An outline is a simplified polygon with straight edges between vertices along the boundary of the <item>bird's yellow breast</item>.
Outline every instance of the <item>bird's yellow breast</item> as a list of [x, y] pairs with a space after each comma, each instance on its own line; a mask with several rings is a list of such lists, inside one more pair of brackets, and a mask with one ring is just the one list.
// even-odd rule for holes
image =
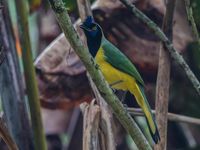
[[106, 62], [103, 50], [104, 49], [100, 48], [95, 58], [97, 63], [99, 66], [105, 78], [112, 88], [116, 89], [129, 91], [135, 96], [138, 103], [142, 108], [147, 118], [152, 131], [154, 134], [156, 131], [156, 126], [155, 126], [151, 116], [152, 116], [141, 92], [136, 82], [135, 78], [115, 68], [110, 64], [107, 62]]
[[112, 88], [116, 89], [125, 90], [129, 90], [129, 87], [131, 83], [135, 82], [135, 79], [129, 75], [115, 68], [110, 64], [107, 62], [106, 62], [103, 50], [104, 49], [100, 48], [95, 58], [95, 59], [101, 70], [104, 76], [107, 81], [111, 86]]

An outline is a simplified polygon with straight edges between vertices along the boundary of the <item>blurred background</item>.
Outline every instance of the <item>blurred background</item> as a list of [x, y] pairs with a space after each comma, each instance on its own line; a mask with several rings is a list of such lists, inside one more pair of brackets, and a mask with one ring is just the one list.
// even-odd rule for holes
[[[29, 0], [28, 6], [29, 10], [28, 14], [29, 32], [31, 44], [31, 48], [36, 72], [39, 91], [39, 96], [42, 112], [42, 119], [45, 135], [47, 140], [48, 150], [79, 150], [83, 149], [83, 115], [80, 109], [79, 105], [84, 102], [90, 103], [94, 97], [86, 75], [86, 71], [84, 66], [66, 40], [57, 22], [54, 14], [47, 0]], [[160, 41], [148, 28], [135, 17], [117, 0], [91, 0], [92, 10], [95, 19], [101, 26], [106, 37], [111, 41], [131, 59], [138, 69], [145, 82], [147, 95], [151, 108], [155, 109], [155, 95]], [[171, 61], [169, 112], [197, 118], [200, 118], [200, 103], [199, 98], [191, 84], [177, 64]], [[195, 42], [191, 27], [188, 22], [184, 2], [181, 0], [177, 0], [174, 17], [173, 30], [173, 43], [187, 62], [199, 80], [200, 78], [200, 46]], [[193, 124], [183, 123], [176, 121], [169, 121], [167, 135], [167, 150], [196, 150], [200, 149], [200, 126]], [[164, 0], [137, 0], [133, 2], [137, 7], [157, 24], [161, 27], [166, 6]], [[117, 150], [133, 150], [137, 148], [134, 143], [114, 116], [111, 116], [114, 139], [115, 145]], [[15, 1], [7, 1], [9, 13], [6, 17], [10, 17], [10, 24], [13, 30], [14, 40], [20, 67], [22, 69], [22, 53], [19, 41], [19, 35], [17, 27], [20, 23], [16, 15], [16, 5]], [[83, 38], [83, 34], [78, 26], [80, 23], [77, 1], [73, 0], [63, 0], [63, 1], [78, 32]], [[192, 0], [193, 15], [200, 33], [200, 0]], [[148, 140], [152, 143], [144, 117], [135, 117], [134, 118], [145, 133]], [[130, 107], [138, 107], [133, 97], [127, 92], [123, 103]], [[28, 109], [25, 82], [23, 78], [21, 88], [26, 102], [26, 109]], [[1, 139], [0, 149], [7, 149], [6, 145]], [[121, 91], [115, 92], [120, 96], [124, 95]], [[1, 107], [2, 116], [5, 120], [3, 108]], [[4, 80], [0, 80], [0, 85], [3, 81]], [[23, 77], [23, 68], [21, 75]], [[105, 137], [104, 133], [100, 134]]]

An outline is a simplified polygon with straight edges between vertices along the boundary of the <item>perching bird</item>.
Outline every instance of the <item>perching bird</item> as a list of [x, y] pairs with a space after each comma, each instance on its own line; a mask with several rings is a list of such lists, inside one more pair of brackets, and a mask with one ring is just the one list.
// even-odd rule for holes
[[127, 91], [134, 95], [137, 102], [144, 112], [151, 135], [155, 143], [159, 143], [157, 142], [161, 139], [160, 138], [156, 123], [153, 116], [151, 112], [151, 110], [144, 92], [144, 82], [139, 73], [134, 65], [121, 51], [105, 38], [102, 30], [100, 26], [95, 22], [91, 16], [90, 16], [86, 18], [86, 20], [80, 26], [83, 30], [85, 34], [87, 39], [87, 43], [89, 50], [91, 54], [95, 59], [108, 83], [115, 89]]

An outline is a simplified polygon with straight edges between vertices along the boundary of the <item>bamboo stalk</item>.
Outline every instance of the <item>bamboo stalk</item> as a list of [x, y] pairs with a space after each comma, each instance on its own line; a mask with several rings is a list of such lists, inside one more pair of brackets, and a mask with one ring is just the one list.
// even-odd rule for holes
[[[161, 139], [159, 143], [154, 146], [155, 150], [166, 150], [167, 144], [167, 129], [168, 121], [167, 117], [168, 109], [169, 93], [170, 81], [170, 70], [171, 66], [169, 54], [166, 50], [164, 43], [161, 43], [160, 47], [159, 60], [158, 70], [156, 88], [156, 107], [155, 105], [156, 112], [156, 116], [158, 128], [160, 135]], [[173, 18], [176, 1], [177, 0], [167, 0], [166, 6], [166, 10], [163, 22], [163, 24], [162, 28], [164, 33], [166, 34], [170, 41], [172, 41], [173, 31]]]
[[[5, 60], [0, 67], [0, 92], [1, 98], [3, 102], [2, 103], [7, 101], [14, 105], [12, 106], [6, 105], [8, 109], [7, 108], [6, 114], [10, 108], [14, 108], [11, 112], [9, 117], [13, 117], [12, 119], [15, 119], [14, 117], [16, 117], [16, 124], [17, 127], [20, 127], [20, 123], [19, 119], [18, 114], [14, 115], [16, 114], [12, 115], [11, 113], [18, 113], [18, 109], [15, 108], [17, 106], [16, 101], [12, 102], [11, 99], [12, 101], [11, 97], [14, 95], [15, 97], [16, 95], [13, 84], [12, 84], [5, 86], [5, 83], [9, 83], [7, 82], [11, 81], [11, 76], [9, 70], [8, 60], [6, 56], [5, 59]], [[16, 144], [13, 140], [9, 132], [5, 126], [4, 123], [0, 117], [0, 136], [4, 141], [8, 147], [9, 150], [16, 150], [18, 149]], [[2, 10], [0, 10], [0, 52], [5, 50], [5, 44], [3, 38], [4, 36], [3, 31], [5, 31], [5, 26], [3, 20]], [[20, 129], [16, 128], [17, 132], [11, 132], [13, 137], [16, 139], [21, 137], [16, 134], [19, 133]], [[0, 7], [2, 3], [2, 1], [1, 0], [0, 1]], [[20, 140], [17, 141], [18, 142], [20, 143]], [[8, 120], [11, 118], [7, 118]], [[9, 95], [6, 94], [9, 93]], [[10, 129], [11, 130], [14, 128]], [[4, 110], [5, 112], [5, 109]]]
[[116, 96], [113, 93], [108, 84], [104, 79], [102, 74], [99, 69], [98, 65], [95, 62], [93, 58], [90, 54], [87, 48], [84, 47], [81, 41], [72, 24], [69, 16], [66, 9], [63, 4], [64, 3], [60, 0], [49, 0], [51, 6], [54, 11], [58, 21], [66, 37], [75, 51], [82, 61], [90, 74], [99, 91], [102, 96], [111, 107], [113, 111], [116, 116], [133, 139], [137, 146], [140, 150], [148, 150], [152, 149], [144, 136], [140, 130], [137, 125], [123, 107], [123, 106]]
[[33, 60], [31, 50], [31, 49], [28, 26], [28, 12], [26, 2], [28, 1], [22, 0], [16, 0], [16, 5], [18, 24], [18, 28], [19, 32], [20, 42], [22, 49], [22, 57], [26, 83], [27, 93], [29, 101], [30, 112], [33, 131], [34, 140], [35, 148], [37, 150], [46, 150], [47, 148], [46, 141], [42, 124], [41, 115], [40, 105], [39, 96], [39, 92], [38, 90], [36, 78], [35, 71], [33, 64]]
[[6, 53], [6, 57], [5, 60], [0, 69], [0, 81], [3, 111], [4, 111], [6, 118], [6, 122], [9, 129], [10, 133], [18, 146], [21, 149], [28, 149], [33, 147], [31, 136], [32, 136], [30, 129], [30, 123], [29, 125], [28, 115], [26, 111], [23, 91], [24, 91], [22, 84], [21, 74], [15, 45], [14, 36], [12, 32], [12, 28], [10, 20], [10, 18], [8, 10], [7, 1], [3, 0], [2, 0], [3, 6], [4, 6], [2, 12], [0, 9], [0, 16], [1, 20], [0, 25], [0, 37], [3, 37], [2, 44], [3, 42], [4, 49]]
[[183, 70], [183, 71], [192, 84], [198, 95], [200, 96], [200, 84], [198, 80], [194, 74], [191, 70], [190, 68], [183, 58], [174, 47], [172, 43], [162, 31], [156, 24], [143, 13], [139, 10], [128, 0], [120, 0], [135, 16], [136, 17], [141, 21], [146, 24], [148, 28], [152, 30], [157, 37], [163, 42], [170, 55], [170, 56]]

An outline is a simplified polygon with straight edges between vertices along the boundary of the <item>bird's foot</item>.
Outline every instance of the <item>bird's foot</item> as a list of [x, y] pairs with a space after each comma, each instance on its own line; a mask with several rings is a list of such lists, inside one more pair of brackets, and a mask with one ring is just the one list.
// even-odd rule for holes
[[114, 94], [117, 90], [111, 87], [111, 88]]
[[117, 81], [116, 81], [110, 84], [111, 88], [112, 87], [123, 82], [123, 80], [119, 80]]

